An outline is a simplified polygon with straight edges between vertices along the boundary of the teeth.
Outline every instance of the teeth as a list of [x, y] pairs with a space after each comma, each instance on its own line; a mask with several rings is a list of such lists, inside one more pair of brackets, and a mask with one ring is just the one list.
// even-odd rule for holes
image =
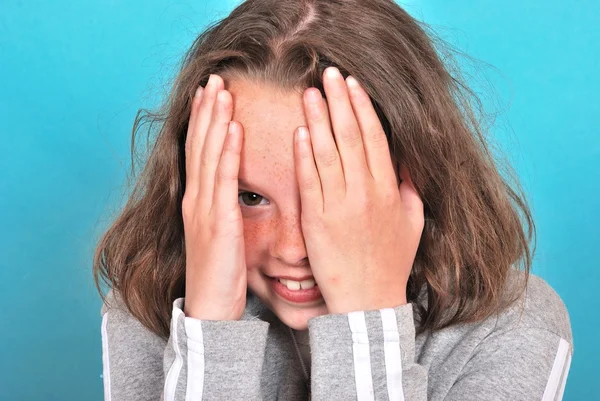
[[302, 289], [311, 289], [315, 287], [315, 283], [316, 284], [314, 279], [308, 279], [301, 282], [300, 285]]
[[302, 282], [292, 280], [282, 279], [278, 279], [278, 281], [282, 283], [284, 285], [289, 289], [295, 291], [302, 289], [310, 289], [315, 287], [316, 283], [314, 279], [309, 279], [301, 281]]
[[287, 280], [287, 282], [286, 284], [288, 289], [295, 291], [300, 290], [301, 286], [300, 282], [291, 280]]

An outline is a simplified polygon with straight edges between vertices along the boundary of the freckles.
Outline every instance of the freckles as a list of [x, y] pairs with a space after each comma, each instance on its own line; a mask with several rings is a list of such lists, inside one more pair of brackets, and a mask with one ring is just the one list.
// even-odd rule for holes
[[265, 256], [268, 254], [268, 242], [269, 234], [271, 231], [271, 223], [262, 221], [260, 222], [255, 222], [251, 220], [244, 220], [244, 236], [246, 260], [248, 269], [255, 267], [266, 260]]
[[255, 223], [250, 221], [244, 220], [244, 238], [246, 247], [254, 247], [258, 244], [260, 236], [264, 233], [264, 229], [263, 224], [259, 223]]
[[278, 162], [274, 163], [271, 172], [274, 181], [279, 183], [280, 185], [285, 186], [291, 182], [289, 181], [295, 182], [296, 176], [295, 171], [295, 167], [293, 155], [293, 149], [291, 149], [285, 153], [288, 156], [282, 162]]

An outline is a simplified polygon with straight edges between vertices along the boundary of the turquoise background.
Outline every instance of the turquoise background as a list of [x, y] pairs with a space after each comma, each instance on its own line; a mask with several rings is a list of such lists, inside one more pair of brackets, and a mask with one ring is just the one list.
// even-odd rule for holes
[[[138, 107], [156, 105], [167, 89], [179, 57], [206, 23], [226, 14], [238, 1], [171, 2], [154, 0], [102, 1], [27, 1], [3, 0], [0, 6], [0, 300], [0, 400], [102, 400], [100, 302], [91, 279], [91, 259], [95, 241], [123, 201], [132, 120]], [[485, 97], [489, 109], [500, 113], [493, 132], [517, 170], [532, 202], [539, 233], [534, 271], [546, 279], [560, 294], [570, 310], [575, 338], [575, 354], [565, 396], [565, 400], [600, 400], [600, 383], [597, 379], [600, 349], [595, 333], [600, 329], [598, 292], [600, 235], [600, 138], [597, 125], [600, 114], [600, 1], [506, 0], [501, 2], [478, 0], [417, 0], [403, 3], [412, 14], [433, 25], [443, 36], [471, 55], [493, 65], [495, 69], [480, 67], [496, 90], [496, 99]], [[478, 79], [473, 85], [484, 90], [488, 83]]]

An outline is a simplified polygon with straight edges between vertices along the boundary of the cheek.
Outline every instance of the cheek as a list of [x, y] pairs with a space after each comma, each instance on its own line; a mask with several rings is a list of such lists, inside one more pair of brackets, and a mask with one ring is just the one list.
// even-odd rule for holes
[[270, 226], [267, 222], [258, 222], [250, 220], [244, 220], [244, 231], [245, 251], [247, 267], [249, 270], [254, 269], [265, 263], [267, 259], [269, 246], [268, 243], [272, 230]]

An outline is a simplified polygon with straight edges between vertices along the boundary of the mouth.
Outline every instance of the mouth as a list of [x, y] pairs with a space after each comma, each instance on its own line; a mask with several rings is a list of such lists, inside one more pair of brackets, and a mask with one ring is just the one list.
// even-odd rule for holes
[[272, 288], [277, 295], [290, 303], [299, 304], [311, 303], [321, 299], [322, 296], [319, 288], [313, 277], [305, 277], [292, 279], [288, 277], [272, 277], [270, 279]]

